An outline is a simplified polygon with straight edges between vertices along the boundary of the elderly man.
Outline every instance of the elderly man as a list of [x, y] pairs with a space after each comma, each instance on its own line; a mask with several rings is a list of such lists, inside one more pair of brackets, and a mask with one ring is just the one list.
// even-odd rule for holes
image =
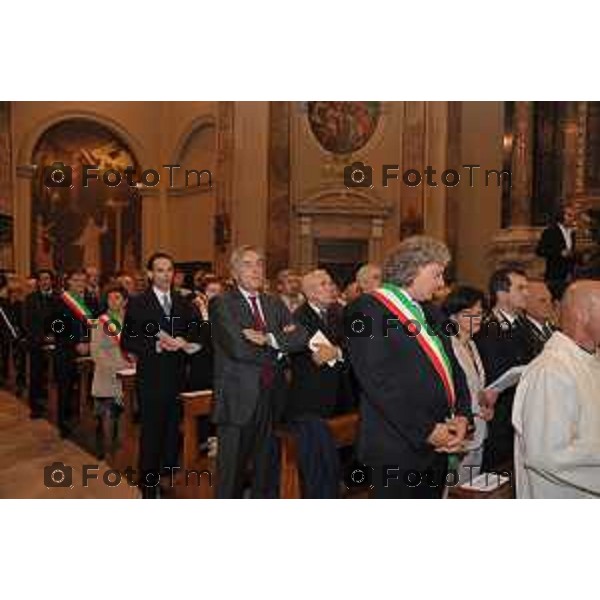
[[396, 250], [389, 255], [384, 265], [384, 285], [370, 294], [363, 294], [349, 309], [347, 321], [350, 359], [361, 388], [361, 422], [359, 436], [359, 456], [364, 463], [374, 468], [374, 493], [377, 498], [441, 498], [444, 491], [449, 454], [457, 453], [462, 449], [469, 422], [470, 400], [464, 375], [454, 356], [449, 338], [434, 334], [435, 316], [426, 304], [444, 283], [443, 273], [450, 259], [449, 251], [442, 242], [423, 236], [415, 236], [404, 240]]
[[307, 301], [295, 311], [294, 317], [306, 330], [310, 338], [316, 335], [322, 334], [321, 342], [312, 344], [312, 349], [307, 346], [304, 352], [296, 354], [292, 357], [292, 381], [287, 406], [285, 411], [287, 419], [301, 418], [310, 416], [323, 417], [331, 416], [335, 408], [341, 381], [340, 377], [344, 365], [343, 354], [340, 347], [343, 337], [339, 310], [335, 310], [336, 296], [334, 283], [326, 270], [314, 270], [305, 275], [302, 280], [302, 289]]
[[358, 270], [356, 274], [356, 282], [361, 292], [368, 293], [380, 287], [382, 280], [382, 270], [379, 265], [372, 263], [367, 263]]
[[529, 365], [518, 386], [513, 409], [513, 422], [515, 430], [515, 467], [518, 498], [600, 498], [600, 362], [596, 355], [600, 340], [600, 281], [582, 280], [570, 285], [563, 298], [561, 309], [561, 332], [555, 332], [540, 355]]
[[303, 304], [304, 300], [301, 291], [301, 287], [300, 278], [297, 273], [290, 269], [284, 269], [277, 274], [277, 290], [280, 298], [292, 313]]
[[292, 320], [291, 314], [281, 299], [262, 293], [265, 275], [264, 255], [260, 250], [252, 246], [241, 246], [231, 254], [230, 268], [237, 287], [213, 298], [209, 305], [215, 365], [214, 380], [215, 407], [213, 418], [216, 423], [219, 448], [217, 471], [217, 498], [237, 498], [242, 496], [245, 471], [248, 466], [253, 467], [254, 475], [251, 488], [253, 497], [264, 497], [270, 494], [268, 477], [270, 465], [269, 440], [274, 414], [280, 410], [281, 398], [286, 388], [283, 358], [285, 354], [305, 349], [307, 341], [306, 331]]
[[555, 328], [554, 324], [556, 317], [552, 297], [548, 287], [544, 281], [540, 280], [529, 280], [525, 312], [523, 316], [518, 317], [523, 327], [525, 339], [529, 346], [532, 357], [537, 356], [542, 350], [545, 344], [551, 337]]

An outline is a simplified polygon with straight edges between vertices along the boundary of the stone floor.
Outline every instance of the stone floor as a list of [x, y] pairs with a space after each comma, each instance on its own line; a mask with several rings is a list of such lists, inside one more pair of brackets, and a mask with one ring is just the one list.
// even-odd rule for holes
[[[114, 483], [118, 475], [111, 471], [109, 466], [70, 441], [61, 439], [56, 429], [45, 420], [30, 420], [28, 407], [24, 403], [5, 391], [0, 390], [0, 498], [67, 498], [80, 499], [85, 498], [114, 499], [139, 498], [138, 489], [129, 485], [123, 476], [118, 486], [105, 485], [102, 478], [107, 475], [109, 483]], [[50, 466], [57, 461], [72, 469], [71, 485], [66, 487], [46, 487], [44, 479], [45, 467]], [[98, 475], [98, 479], [90, 479], [87, 488], [82, 484], [83, 465], [99, 465], [97, 470], [87, 469], [90, 473]], [[57, 471], [54, 476], [56, 481], [60, 481], [62, 475]], [[66, 476], [63, 483], [69, 483]]]

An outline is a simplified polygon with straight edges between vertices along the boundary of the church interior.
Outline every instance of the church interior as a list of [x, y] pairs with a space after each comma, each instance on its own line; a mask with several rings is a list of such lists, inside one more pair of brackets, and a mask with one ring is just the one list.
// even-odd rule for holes
[[[0, 101], [0, 272], [6, 280], [4, 296], [21, 302], [36, 289], [36, 274], [49, 269], [58, 279], [75, 270], [94, 268], [101, 286], [117, 276], [144, 285], [147, 258], [158, 250], [172, 256], [180, 287], [193, 289], [197, 272], [228, 282], [232, 250], [245, 245], [263, 250], [267, 291], [280, 292], [281, 272], [289, 271], [301, 276], [316, 269], [326, 270], [342, 295], [354, 282], [358, 268], [366, 264], [380, 265], [391, 250], [410, 236], [427, 236], [445, 243], [452, 257], [445, 275], [448, 286], [460, 284], [486, 290], [491, 272], [508, 264], [520, 264], [531, 280], [543, 279], [544, 261], [535, 251], [541, 235], [565, 203], [575, 208], [580, 269], [597, 275], [597, 218], [600, 213], [600, 102], [586, 101], [147, 101]], [[3, 380], [0, 395], [0, 498], [135, 498], [136, 487], [103, 485], [102, 474], [115, 479], [137, 455], [137, 428], [132, 376], [122, 376], [125, 402], [120, 448], [100, 460], [99, 475], [89, 486], [49, 487], [44, 483], [43, 468], [58, 462], [72, 465], [77, 475], [95, 456], [96, 423], [90, 392], [93, 364], [79, 357], [73, 397], [77, 431], [66, 441], [56, 430], [58, 392], [48, 373], [46, 418], [30, 421], [27, 391], [31, 376], [31, 362], [11, 346], [3, 354]], [[182, 398], [180, 444], [182, 464], [201, 470], [212, 464], [211, 452], [198, 453], [203, 430], [197, 420], [211, 414], [210, 390], [188, 390]], [[280, 497], [301, 497], [294, 442], [282, 433]], [[356, 420], [347, 414], [334, 418], [338, 445], [354, 442]], [[177, 484], [166, 497], [212, 497], [204, 481], [196, 489]], [[107, 171], [122, 173], [131, 166], [133, 183], [102, 178]], [[69, 169], [66, 182], [47, 181], [58, 164]]]

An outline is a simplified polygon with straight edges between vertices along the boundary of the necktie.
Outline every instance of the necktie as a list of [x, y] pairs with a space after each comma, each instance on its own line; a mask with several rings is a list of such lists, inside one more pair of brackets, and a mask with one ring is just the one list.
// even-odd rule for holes
[[259, 308], [257, 296], [249, 296], [251, 304], [254, 321], [254, 328], [266, 334], [267, 329]]
[[172, 308], [170, 299], [168, 294], [166, 293], [164, 294], [163, 295], [163, 309], [166, 315], [170, 316], [171, 312], [171, 308]]
[[[259, 309], [257, 296], [249, 296], [253, 317], [255, 329], [264, 333], [267, 333], [267, 327]], [[262, 367], [260, 377], [261, 384], [263, 388], [268, 389], [272, 386], [274, 379], [274, 368], [270, 361], [270, 355], [266, 359], [270, 362], [266, 362]]]

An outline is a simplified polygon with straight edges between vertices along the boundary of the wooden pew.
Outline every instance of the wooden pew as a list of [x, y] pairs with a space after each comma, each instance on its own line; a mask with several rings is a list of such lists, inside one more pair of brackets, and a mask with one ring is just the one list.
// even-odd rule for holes
[[[211, 414], [213, 407], [213, 394], [212, 389], [180, 393], [179, 398], [183, 411], [181, 426], [181, 431], [183, 440], [181, 468], [174, 478], [174, 487], [173, 494], [179, 498], [214, 498], [216, 460], [199, 451], [200, 445], [204, 440], [200, 440], [198, 436], [197, 421], [198, 417], [207, 417]], [[211, 482], [205, 474], [198, 479], [197, 475], [188, 473], [190, 471], [209, 471], [211, 475]]]
[[137, 407], [136, 388], [136, 380], [135, 369], [127, 369], [122, 371], [118, 372], [117, 376], [121, 382], [123, 390], [123, 411], [120, 418], [119, 429], [119, 442], [114, 454], [109, 455], [108, 460], [109, 464], [123, 473], [129, 467], [133, 468], [137, 473], [138, 465], [139, 426], [136, 420]]
[[56, 349], [51, 345], [43, 348], [43, 350], [46, 354], [47, 372], [47, 380], [46, 385], [47, 391], [48, 421], [54, 426], [58, 427], [59, 416], [58, 405], [58, 391], [55, 374], [54, 350]]
[[[280, 498], [289, 499], [302, 497], [300, 477], [298, 468], [297, 441], [294, 435], [288, 430], [281, 428], [275, 432], [280, 441], [281, 462], [280, 481]], [[353, 445], [357, 436], [359, 421], [359, 416], [357, 412], [351, 412], [325, 420], [338, 449]]]

